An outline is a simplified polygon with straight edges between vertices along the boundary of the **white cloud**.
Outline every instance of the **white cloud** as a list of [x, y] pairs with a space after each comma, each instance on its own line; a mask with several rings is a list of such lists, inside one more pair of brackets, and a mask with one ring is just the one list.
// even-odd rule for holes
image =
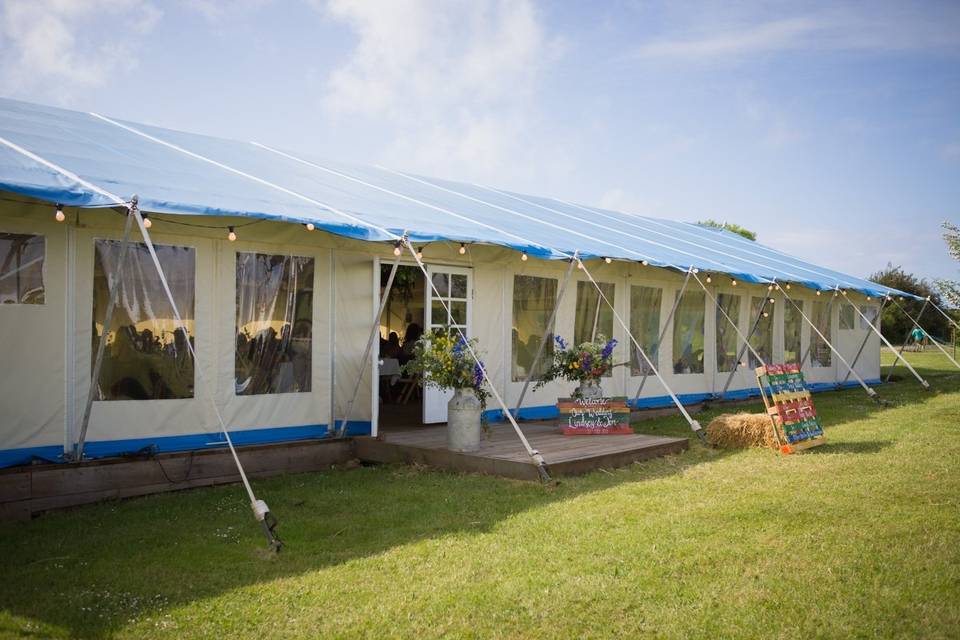
[[532, 106], [535, 89], [544, 68], [557, 58], [559, 44], [547, 34], [530, 2], [501, 0], [486, 1], [459, 0], [437, 4], [428, 0], [402, 0], [383, 2], [364, 0], [333, 0], [321, 6], [328, 16], [352, 27], [358, 41], [347, 59], [329, 75], [324, 101], [325, 113], [336, 119], [364, 118], [388, 131], [381, 160], [416, 170], [481, 179], [494, 175], [500, 163], [526, 155], [523, 139], [534, 118]]
[[814, 51], [821, 50], [896, 51], [926, 50], [955, 51], [960, 49], [960, 5], [947, 4], [919, 9], [908, 4], [892, 2], [874, 2], [861, 5], [837, 5], [785, 18], [770, 19], [756, 11], [737, 12], [733, 7], [730, 18], [722, 19], [708, 11], [690, 10], [689, 15], [706, 15], [705, 19], [695, 19], [661, 37], [652, 39], [638, 46], [632, 53], [632, 57], [643, 59], [669, 59], [683, 61], [709, 62], [771, 52], [798, 50]]
[[[0, 57], [5, 62], [0, 69], [0, 77], [10, 93], [36, 93], [59, 102], [68, 102], [75, 91], [92, 89], [104, 85], [112, 75], [128, 72], [136, 66], [136, 39], [151, 31], [162, 14], [152, 3], [142, 0], [5, 0], [0, 11]], [[108, 18], [117, 20], [108, 31], [102, 26]]]

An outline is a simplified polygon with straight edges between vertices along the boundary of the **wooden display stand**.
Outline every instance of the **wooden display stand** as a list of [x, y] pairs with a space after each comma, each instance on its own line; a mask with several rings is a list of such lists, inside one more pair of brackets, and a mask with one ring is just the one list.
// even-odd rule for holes
[[564, 435], [599, 435], [630, 434], [634, 433], [629, 424], [630, 410], [627, 404], [627, 397], [574, 398], [559, 398], [557, 406], [560, 414], [560, 424]]
[[818, 446], [826, 442], [820, 420], [815, 410], [810, 391], [806, 387], [803, 375], [798, 365], [794, 364], [769, 365], [755, 369], [756, 379], [767, 413], [770, 418], [775, 437], [780, 446], [781, 453], [788, 454]]

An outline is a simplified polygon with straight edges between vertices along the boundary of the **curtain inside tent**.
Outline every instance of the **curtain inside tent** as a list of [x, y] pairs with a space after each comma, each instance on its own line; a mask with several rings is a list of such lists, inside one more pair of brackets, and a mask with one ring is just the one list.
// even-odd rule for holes
[[673, 350], [674, 374], [704, 374], [705, 294], [701, 291], [685, 291], [681, 298], [674, 319]]
[[[815, 331], [811, 331], [811, 347], [810, 352], [811, 366], [818, 367], [830, 367], [832, 363], [832, 353], [829, 344], [818, 335]], [[811, 320], [816, 327], [829, 341], [831, 337], [831, 329], [830, 306], [829, 302], [817, 300], [813, 304], [813, 316]]]
[[[630, 331], [653, 364], [657, 366], [659, 351], [660, 313], [663, 289], [632, 284], [630, 302]], [[635, 376], [652, 374], [653, 370], [641, 356], [631, 341], [631, 373]]]
[[[194, 366], [186, 341], [194, 342], [195, 250], [191, 247], [155, 245], [156, 252], [179, 311], [190, 335], [186, 335], [176, 324], [173, 311], [145, 244], [130, 242], [127, 251], [97, 387], [97, 400], [135, 400], [192, 398], [194, 394]], [[116, 278], [123, 241], [97, 240], [95, 244], [95, 258], [93, 292], [93, 333], [92, 354], [96, 353], [110, 296], [110, 287]]]
[[[751, 323], [757, 323], [750, 340], [750, 344], [753, 348], [766, 363], [773, 363], [773, 321], [774, 317], [772, 305], [768, 303], [766, 297], [752, 296], [751, 300], [750, 313]], [[752, 370], [762, 364], [751, 351], [749, 355], [749, 365]]]
[[45, 304], [44, 272], [45, 238], [39, 235], [10, 233], [0, 232], [0, 304]]
[[[803, 320], [799, 312], [793, 305], [788, 303], [784, 307], [784, 363], [799, 363], [801, 356], [801, 332]], [[799, 300], [795, 302], [802, 310], [804, 302]]]
[[716, 330], [717, 372], [728, 372], [733, 371], [737, 364], [738, 337], [736, 332], [723, 313], [734, 322], [739, 322], [741, 295], [721, 293], [717, 295]]
[[[556, 301], [558, 283], [557, 279], [515, 274], [513, 296], [512, 363], [512, 380], [516, 382], [525, 380], [536, 356], [541, 339], [548, 331], [547, 323]], [[535, 371], [534, 379], [538, 377], [549, 367], [553, 357], [553, 336], [550, 334]]]
[[312, 369], [313, 301], [314, 258], [254, 253], [236, 253], [236, 323], [235, 390], [237, 395], [307, 392], [311, 390]]

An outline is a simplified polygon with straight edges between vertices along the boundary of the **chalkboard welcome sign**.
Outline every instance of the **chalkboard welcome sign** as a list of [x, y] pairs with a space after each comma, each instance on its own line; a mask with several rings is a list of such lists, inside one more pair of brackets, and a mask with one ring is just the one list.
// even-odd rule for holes
[[557, 405], [560, 413], [560, 424], [565, 435], [593, 435], [632, 434], [633, 432], [629, 425], [630, 412], [626, 397], [610, 397], [588, 398], [560, 398]]

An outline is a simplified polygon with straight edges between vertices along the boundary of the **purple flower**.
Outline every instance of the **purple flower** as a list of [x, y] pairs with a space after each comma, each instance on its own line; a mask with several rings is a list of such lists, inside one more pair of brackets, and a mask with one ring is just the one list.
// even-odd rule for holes
[[462, 354], [465, 346], [465, 342], [463, 336], [461, 335], [456, 343], [453, 348], [453, 353], [458, 355]]
[[482, 385], [484, 377], [483, 374], [483, 368], [482, 361], [475, 364], [474, 369], [474, 374], [473, 387], [479, 390]]
[[611, 338], [604, 347], [600, 356], [605, 360], [611, 357], [613, 350], [617, 343], [616, 339]]

